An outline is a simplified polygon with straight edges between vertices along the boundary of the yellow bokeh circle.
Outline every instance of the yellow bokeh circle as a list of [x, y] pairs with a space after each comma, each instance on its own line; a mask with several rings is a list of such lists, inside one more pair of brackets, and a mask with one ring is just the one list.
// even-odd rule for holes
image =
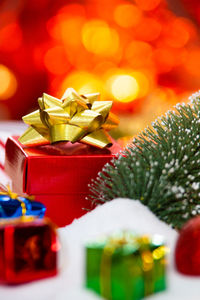
[[82, 41], [84, 46], [88, 51], [98, 55], [109, 56], [110, 56], [116, 53], [119, 47], [119, 37], [117, 31], [109, 27], [107, 23], [101, 20], [91, 20], [86, 23], [83, 27], [82, 32]]
[[119, 101], [122, 102], [130, 102], [137, 98], [139, 91], [139, 86], [137, 81], [133, 76], [127, 75], [115, 75], [117, 76], [113, 76], [112, 81], [111, 88], [111, 92], [114, 98]]
[[5, 100], [13, 96], [16, 91], [17, 87], [17, 81], [15, 76], [13, 72], [8, 68], [4, 65], [0, 64], [0, 100]]

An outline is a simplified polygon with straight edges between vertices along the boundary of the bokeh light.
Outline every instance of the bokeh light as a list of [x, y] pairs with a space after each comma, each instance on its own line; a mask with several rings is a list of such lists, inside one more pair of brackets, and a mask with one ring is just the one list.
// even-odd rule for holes
[[[9, 5], [12, 1], [3, 0], [0, 4], [0, 96], [1, 104], [2, 111], [0, 115], [1, 120], [6, 116], [20, 119], [22, 115], [35, 109], [36, 100], [44, 91], [60, 98], [66, 87], [73, 87], [80, 93], [100, 92], [102, 100], [107, 99], [114, 100], [113, 110], [118, 114], [122, 120], [128, 119], [134, 134], [150, 122], [159, 114], [180, 100], [181, 96], [185, 96], [200, 88], [200, 40], [199, 31], [200, 19], [198, 14], [188, 8], [194, 1], [181, 0], [183, 10], [179, 9], [178, 5], [171, 5], [165, 0], [112, 0], [52, 1], [50, 6], [46, 0], [36, 4], [34, 1], [15, 1], [15, 6]], [[123, 132], [127, 131], [127, 125], [120, 125]], [[126, 134], [131, 135], [131, 131]]]
[[186, 71], [187, 69], [189, 73], [194, 76], [200, 76], [200, 49], [195, 47], [195, 48], [190, 50], [188, 54], [187, 58]]
[[13, 22], [0, 29], [0, 49], [6, 52], [12, 52], [18, 49], [20, 46], [22, 42], [22, 32], [18, 23]]
[[150, 86], [152, 79], [153, 78], [149, 78], [148, 74], [146, 74], [145, 70], [141, 71], [135, 71], [131, 69], [119, 69], [115, 68], [110, 70], [105, 74], [106, 88], [109, 95], [114, 100], [118, 101], [122, 103], [127, 103], [132, 102], [136, 99], [144, 97], [149, 93]]
[[175, 63], [175, 59], [173, 50], [167, 47], [158, 47], [154, 52], [154, 60], [157, 70], [159, 73], [163, 73], [170, 72], [172, 69]]
[[0, 100], [6, 100], [15, 94], [17, 87], [17, 82], [15, 76], [11, 70], [5, 66], [1, 64], [0, 65]]
[[135, 1], [139, 7], [145, 11], [149, 11], [153, 10], [160, 4], [161, 0], [135, 0]]
[[83, 27], [82, 34], [82, 40], [84, 45], [87, 50], [93, 53], [108, 56], [114, 55], [117, 51], [119, 46], [119, 37], [116, 31], [116, 30], [110, 28], [107, 23], [101, 20], [91, 20], [86, 23]]
[[77, 71], [70, 73], [64, 80], [61, 87], [60, 94], [62, 95], [67, 87], [73, 86], [75, 90], [76, 90], [81, 94], [94, 93], [98, 91], [99, 92], [103, 93], [103, 84], [101, 80], [96, 76], [91, 73], [83, 71]]
[[159, 38], [162, 28], [161, 23], [155, 19], [151, 17], [143, 17], [136, 28], [135, 29], [134, 34], [136, 39], [140, 39], [147, 42], [151, 42]]
[[137, 97], [139, 93], [139, 86], [137, 81], [133, 76], [127, 75], [117, 75], [112, 78], [111, 79], [112, 83], [111, 84], [111, 92], [114, 98], [119, 101], [122, 102], [130, 102], [137, 98]]
[[166, 26], [164, 26], [163, 31], [166, 45], [176, 48], [182, 48], [188, 41], [190, 37], [190, 36], [187, 23], [184, 22], [186, 21], [182, 18], [173, 18], [175, 19]]
[[125, 53], [125, 57], [127, 61], [130, 66], [135, 68], [139, 68], [152, 65], [153, 63], [152, 59], [153, 55], [153, 50], [152, 46], [148, 43], [141, 41], [140, 41], [134, 40], [136, 41], [132, 41], [127, 47]]
[[60, 46], [56, 46], [54, 47], [49, 49], [46, 53], [44, 57], [44, 63], [49, 72], [50, 72], [56, 75], [65, 74], [69, 67], [69, 66], [66, 54], [64, 48]]
[[136, 72], [132, 72], [131, 74], [135, 80], [136, 80], [139, 87], [138, 93], [137, 96], [139, 98], [145, 97], [149, 92], [150, 86], [150, 78], [148, 78], [146, 74], [142, 72], [138, 71], [134, 71]]
[[114, 11], [114, 18], [117, 24], [122, 27], [126, 28], [135, 26], [140, 22], [142, 15], [142, 11], [136, 6], [132, 4], [121, 4], [116, 7]]

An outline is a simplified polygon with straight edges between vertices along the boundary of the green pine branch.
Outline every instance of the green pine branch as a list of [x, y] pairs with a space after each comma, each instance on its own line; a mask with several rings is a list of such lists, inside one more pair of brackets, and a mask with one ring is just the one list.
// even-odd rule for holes
[[118, 197], [139, 200], [146, 205], [162, 220], [176, 228], [181, 228], [184, 223], [193, 216], [200, 214], [200, 92], [190, 97], [191, 102], [187, 105], [183, 104], [177, 104], [174, 111], [167, 112], [166, 115], [159, 118], [133, 140], [123, 153], [119, 154], [117, 158], [112, 160], [110, 164], [105, 165], [103, 169], [98, 175], [97, 179], [92, 181], [90, 188], [91, 193], [89, 197], [95, 204], [100, 204], [111, 200]]

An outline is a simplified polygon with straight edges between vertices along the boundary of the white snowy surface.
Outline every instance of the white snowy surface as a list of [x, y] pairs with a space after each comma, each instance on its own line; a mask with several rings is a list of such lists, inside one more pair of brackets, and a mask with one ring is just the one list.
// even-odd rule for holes
[[68, 226], [59, 230], [60, 241], [62, 246], [59, 258], [60, 272], [58, 276], [50, 279], [46, 279], [18, 286], [0, 286], [0, 295], [1, 299], [10, 300], [30, 300], [34, 299], [43, 300], [62, 300], [66, 299], [73, 300], [93, 300], [101, 298], [93, 293], [84, 289], [84, 245], [86, 241], [94, 239], [103, 234], [108, 234], [120, 229], [130, 229], [139, 234], [159, 234], [165, 237], [168, 245], [171, 249], [171, 253], [169, 257], [168, 278], [168, 287], [167, 291], [149, 297], [149, 299], [175, 300], [180, 299], [195, 300], [200, 298], [199, 294], [200, 288], [200, 279], [196, 278], [186, 277], [180, 275], [174, 270], [173, 263], [173, 249], [177, 236], [177, 232], [159, 220], [144, 206], [140, 202], [127, 199], [116, 199], [99, 207], [88, 213]]

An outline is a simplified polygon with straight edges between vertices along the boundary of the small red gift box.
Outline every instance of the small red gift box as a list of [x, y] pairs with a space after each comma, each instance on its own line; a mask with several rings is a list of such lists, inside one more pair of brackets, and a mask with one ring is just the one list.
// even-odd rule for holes
[[41, 202], [46, 206], [47, 210], [46, 215], [51, 218], [53, 222], [60, 226], [64, 226], [72, 222], [74, 218], [79, 217], [85, 213], [87, 209], [91, 209], [91, 203], [85, 199], [89, 191], [88, 185], [92, 178], [96, 178], [97, 174], [102, 168], [107, 163], [121, 150], [120, 146], [115, 142], [110, 149], [99, 149], [85, 144], [77, 143], [74, 144], [63, 142], [53, 145], [38, 146], [32, 148], [23, 146], [17, 139], [10, 137], [6, 144], [6, 154], [5, 169], [7, 173], [11, 178], [13, 183], [12, 189], [19, 194], [25, 193], [29, 195], [34, 195], [36, 200]]
[[56, 275], [57, 273], [57, 259], [58, 243], [56, 233], [53, 227], [53, 225], [44, 219], [37, 219], [34, 221], [23, 221], [20, 219], [11, 222], [11, 223], [0, 224], [0, 281], [6, 283], [13, 284], [17, 284]]

